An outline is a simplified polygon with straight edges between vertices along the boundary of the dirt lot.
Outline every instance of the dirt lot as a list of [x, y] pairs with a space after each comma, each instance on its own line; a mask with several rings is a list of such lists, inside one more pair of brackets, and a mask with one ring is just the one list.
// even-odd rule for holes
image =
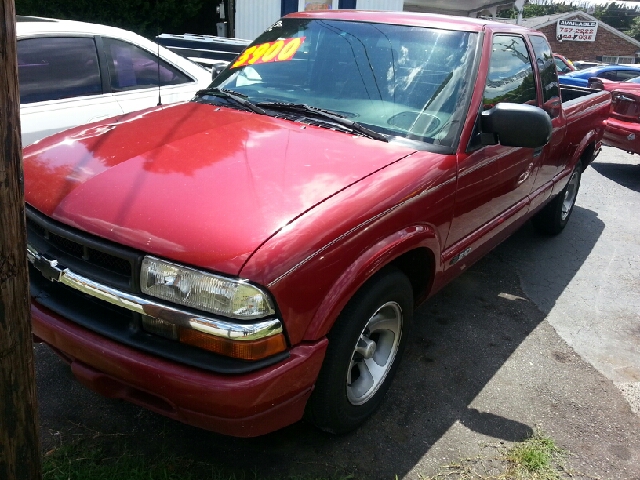
[[[189, 427], [119, 401], [105, 399], [85, 389], [74, 380], [67, 366], [45, 347], [36, 345], [36, 364], [44, 451], [82, 438], [100, 442], [125, 442], [147, 453], [172, 452], [206, 463], [277, 478], [290, 475], [335, 476], [350, 474], [359, 479], [417, 479], [436, 474], [441, 465], [487, 453], [487, 446], [523, 440], [538, 426], [570, 453], [565, 463], [573, 478], [640, 479], [640, 417], [632, 411], [634, 391], [640, 381], [634, 374], [640, 340], [640, 309], [636, 303], [639, 289], [640, 173], [639, 159], [608, 149], [584, 175], [579, 201], [569, 225], [560, 237], [550, 239], [539, 235], [528, 225], [418, 310], [408, 348], [395, 381], [380, 411], [358, 431], [338, 438], [327, 435], [302, 422], [264, 437], [249, 440], [228, 438]], [[600, 261], [607, 265], [623, 262], [625, 268], [602, 269]], [[626, 237], [612, 241], [611, 235], [623, 230]], [[608, 366], [607, 357], [623, 365]], [[600, 204], [608, 216], [595, 209]], [[592, 307], [589, 302], [596, 297], [600, 298]]]

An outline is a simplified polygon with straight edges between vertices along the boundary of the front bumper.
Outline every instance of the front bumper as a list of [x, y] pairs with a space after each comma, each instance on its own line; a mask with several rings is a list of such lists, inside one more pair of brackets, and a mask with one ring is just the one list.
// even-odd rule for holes
[[31, 310], [34, 335], [52, 348], [71, 365], [71, 370], [80, 382], [106, 397], [123, 399], [184, 423], [231, 436], [252, 437], [268, 433], [293, 423], [302, 418], [305, 406], [319, 372], [328, 343], [326, 339], [310, 344], [298, 345], [290, 350], [289, 357], [279, 363], [250, 373], [239, 375], [224, 375], [177, 363], [139, 351], [106, 338], [65, 319], [33, 300]]

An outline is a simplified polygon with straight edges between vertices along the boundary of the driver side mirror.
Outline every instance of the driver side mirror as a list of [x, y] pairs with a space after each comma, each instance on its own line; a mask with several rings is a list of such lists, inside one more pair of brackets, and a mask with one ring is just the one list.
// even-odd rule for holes
[[481, 132], [481, 144], [486, 145], [493, 145], [498, 144], [511, 147], [539, 148], [547, 144], [551, 137], [552, 125], [549, 115], [539, 107], [525, 104], [499, 103], [489, 110], [482, 112], [480, 120]]

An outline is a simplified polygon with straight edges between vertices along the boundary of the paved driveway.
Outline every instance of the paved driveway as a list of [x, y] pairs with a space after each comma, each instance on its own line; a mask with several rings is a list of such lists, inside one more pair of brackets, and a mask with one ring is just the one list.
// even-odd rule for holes
[[529, 224], [417, 311], [413, 333], [395, 382], [379, 412], [359, 430], [343, 437], [331, 437], [302, 422], [265, 437], [246, 440], [225, 438], [171, 421], [132, 405], [100, 397], [74, 382], [68, 368], [42, 345], [36, 347], [36, 365], [44, 450], [82, 438], [106, 443], [125, 441], [144, 452], [174, 452], [198, 461], [279, 476], [354, 474], [356, 478], [386, 479], [401, 478], [415, 479], [434, 474], [438, 466], [481, 453], [485, 444], [523, 440], [537, 425], [573, 454], [567, 461], [576, 478], [640, 479], [640, 418], [635, 412], [640, 374], [640, 305], [639, 301], [640, 231], [640, 159], [608, 148], [585, 173], [574, 216], [561, 236], [552, 238], [538, 236]]
[[[525, 294], [547, 315], [546, 319], [575, 351], [620, 388], [637, 414], [640, 408], [640, 158], [612, 148], [605, 148], [603, 153], [584, 176], [578, 203], [578, 222], [572, 222], [569, 238], [558, 238], [539, 247], [534, 238], [522, 239], [527, 248], [537, 248], [539, 254], [536, 259], [518, 254], [519, 243], [509, 242], [501, 252], [502, 256], [511, 256], [518, 272]], [[555, 268], [563, 264], [569, 268]], [[585, 213], [595, 212], [596, 217]]]

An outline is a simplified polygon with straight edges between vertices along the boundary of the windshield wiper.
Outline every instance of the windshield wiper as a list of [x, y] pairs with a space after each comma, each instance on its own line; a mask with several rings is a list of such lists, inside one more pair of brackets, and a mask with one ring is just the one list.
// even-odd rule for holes
[[206, 95], [220, 97], [226, 100], [230, 100], [234, 103], [243, 107], [246, 109], [258, 114], [264, 115], [268, 114], [261, 108], [247, 99], [247, 97], [237, 92], [230, 90], [218, 88], [207, 88], [196, 92], [196, 97], [202, 97]]
[[370, 138], [386, 142], [389, 142], [388, 137], [384, 135], [347, 118], [339, 113], [304, 104], [281, 102], [260, 102], [255, 105], [264, 109], [278, 110], [288, 112], [298, 113], [308, 117], [311, 116], [325, 120], [345, 128], [352, 133], [357, 133]]

